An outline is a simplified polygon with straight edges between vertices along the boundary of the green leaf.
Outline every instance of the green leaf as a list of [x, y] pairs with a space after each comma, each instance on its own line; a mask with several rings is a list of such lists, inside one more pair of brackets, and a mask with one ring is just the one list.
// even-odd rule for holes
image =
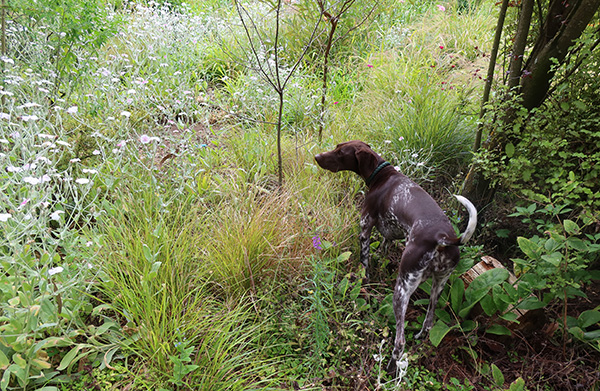
[[485, 295], [480, 302], [481, 306], [486, 314], [489, 316], [491, 316], [496, 313], [497, 309], [496, 304], [495, 304], [492, 296], [490, 295]]
[[494, 285], [498, 285], [507, 280], [509, 276], [509, 272], [505, 269], [501, 268], [496, 268], [487, 271], [476, 277], [471, 283], [465, 292], [465, 296], [469, 302], [473, 302], [477, 296], [482, 296], [478, 298], [481, 299], [485, 294], [481, 295], [481, 291], [484, 290], [486, 294]]
[[512, 312], [508, 312], [508, 313], [501, 315], [500, 318], [507, 321], [512, 322], [517, 322], [518, 324], [517, 318], [518, 320], [518, 316], [516, 313]]
[[77, 354], [83, 347], [83, 345], [78, 345], [74, 347], [63, 357], [63, 358], [60, 363], [60, 364], [57, 369], [58, 370], [60, 371], [65, 369], [69, 367], [72, 363]]
[[504, 385], [505, 380], [504, 376], [502, 372], [495, 364], [491, 364], [492, 374], [492, 376], [496, 385], [500, 387]]
[[525, 381], [520, 377], [514, 381], [510, 386], [509, 391], [524, 391], [525, 387]]
[[600, 329], [598, 330], [596, 330], [584, 333], [584, 338], [587, 340], [600, 340]]
[[11, 368], [14, 366], [12, 365], [5, 370], [1, 380], [0, 381], [0, 389], [3, 391], [5, 391], [7, 388], [9, 384], [11, 376]]
[[19, 353], [15, 353], [12, 357], [14, 363], [20, 367], [21, 368], [26, 368], [27, 366], [27, 362]]
[[350, 293], [350, 300], [356, 300], [360, 294], [360, 293], [362, 286], [360, 283], [357, 283], [352, 289]]
[[589, 249], [588, 244], [584, 241], [578, 238], [574, 237], [569, 237], [566, 242], [569, 247], [575, 250], [585, 252], [589, 251]]
[[576, 234], [580, 231], [580, 227], [576, 223], [571, 220], [566, 219], [566, 220], [563, 221], [563, 224], [566, 232], [570, 234]]
[[118, 328], [117, 324], [115, 322], [111, 321], [105, 321], [104, 323], [95, 330], [95, 335], [98, 336], [102, 335], [103, 334], [111, 328], [113, 327]]
[[578, 319], [579, 324], [582, 329], [585, 329], [590, 326], [600, 322], [600, 311], [594, 310], [589, 310], [581, 313]]
[[451, 306], [454, 312], [458, 314], [462, 306], [464, 294], [465, 289], [463, 279], [458, 278], [453, 282], [450, 293]]
[[505, 147], [505, 150], [507, 157], [511, 158], [513, 155], [514, 157], [515, 147], [512, 143], [507, 143]]
[[501, 325], [495, 324], [486, 329], [486, 333], [497, 335], [508, 335], [508, 336], [512, 335], [512, 332], [506, 327]]
[[[461, 309], [459, 313], [459, 317], [464, 318], [466, 318], [473, 307], [478, 303], [481, 298], [478, 299], [478, 300], [471, 303]], [[484, 294], [487, 294], [487, 291], [484, 291], [482, 297], [486, 295]]]
[[531, 259], [539, 259], [538, 253], [540, 249], [540, 246], [534, 242], [526, 238], [522, 237], [518, 237], [517, 240], [519, 247], [524, 254]]
[[4, 369], [8, 367], [10, 363], [9, 359], [8, 358], [2, 350], [0, 350], [0, 369]]
[[339, 255], [336, 260], [338, 261], [336, 262], [342, 262], [347, 261], [350, 257], [352, 253], [350, 251], [346, 251]]
[[558, 267], [562, 261], [563, 257], [563, 255], [562, 254], [558, 252], [554, 252], [554, 253], [542, 255], [542, 259], [552, 264], [553, 266]]
[[517, 308], [527, 310], [533, 310], [542, 308], [546, 306], [546, 304], [538, 299], [537, 297], [532, 296], [525, 299], [515, 307]]
[[573, 327], [568, 329], [569, 333], [573, 335], [576, 338], [580, 340], [584, 340], [584, 333], [582, 329], [578, 327]]
[[51, 367], [51, 363], [42, 359], [38, 358], [36, 358], [31, 360], [32, 364], [39, 369], [50, 369]]
[[436, 347], [438, 346], [449, 331], [450, 331], [457, 326], [450, 327], [446, 324], [439, 319], [430, 331], [429, 337], [432, 344]]
[[149, 247], [145, 244], [143, 244], [143, 251], [144, 257], [148, 262], [152, 262], [154, 261], [154, 257]]
[[161, 264], [162, 266], [162, 262], [158, 261], [157, 261], [153, 263], [153, 264], [150, 271], [147, 276], [147, 281], [151, 281], [155, 279], [156, 278], [158, 274], [158, 269], [159, 271]]
[[347, 277], [344, 277], [340, 283], [339, 282], [338, 289], [339, 292], [344, 298], [346, 294], [350, 285], [349, 280]]
[[464, 332], [469, 332], [473, 330], [477, 327], [477, 323], [475, 321], [471, 320], [464, 320], [460, 325], [461, 330]]

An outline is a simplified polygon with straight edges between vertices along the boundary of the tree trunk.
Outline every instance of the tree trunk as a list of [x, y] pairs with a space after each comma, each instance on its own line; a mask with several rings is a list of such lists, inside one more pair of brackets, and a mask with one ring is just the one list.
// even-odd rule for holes
[[526, 75], [521, 81], [521, 90], [523, 98], [523, 106], [528, 109], [539, 107], [545, 99], [554, 75], [552, 67], [555, 58], [560, 65], [564, 62], [570, 48], [578, 37], [579, 38], [594, 16], [600, 6], [600, 0], [583, 0], [576, 2], [569, 2], [562, 0], [554, 0], [550, 7], [550, 12], [543, 27], [543, 33], [538, 39], [535, 46], [524, 67]]
[[[530, 25], [533, 0], [524, 0], [515, 42], [511, 55], [510, 72], [508, 83], [509, 88], [514, 88], [514, 93], [521, 94], [523, 106], [529, 110], [541, 106], [547, 97], [554, 74], [553, 65], [556, 61], [560, 66], [566, 59], [570, 48], [578, 37], [579, 38], [600, 7], [600, 0], [552, 0], [540, 34], [522, 71], [521, 66], [524, 46], [523, 34], [527, 35]], [[473, 165], [464, 181], [462, 193], [480, 209], [488, 205], [493, 199], [495, 191], [489, 180], [485, 178], [477, 166]], [[506, 142], [498, 132], [492, 132], [484, 145], [486, 149], [496, 151], [496, 156], [503, 153]], [[504, 117], [503, 126], [511, 126], [514, 114], [507, 112]], [[515, 94], [509, 93], [504, 99], [511, 99]]]

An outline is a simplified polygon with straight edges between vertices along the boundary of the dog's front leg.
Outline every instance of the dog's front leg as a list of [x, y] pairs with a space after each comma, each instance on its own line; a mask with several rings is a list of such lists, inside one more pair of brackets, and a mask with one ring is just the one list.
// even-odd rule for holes
[[369, 282], [369, 268], [368, 270], [370, 259], [370, 239], [371, 233], [375, 223], [374, 219], [367, 213], [363, 213], [360, 222], [360, 226], [361, 230], [359, 236], [359, 241], [361, 250], [360, 255], [360, 259], [361, 263], [364, 268], [365, 272], [365, 282]]

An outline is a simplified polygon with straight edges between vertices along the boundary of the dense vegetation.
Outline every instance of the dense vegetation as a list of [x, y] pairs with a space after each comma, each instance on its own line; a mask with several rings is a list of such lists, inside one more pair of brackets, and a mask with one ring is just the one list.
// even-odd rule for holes
[[[600, 231], [598, 196], [600, 57], [596, 24], [583, 34], [567, 65], [557, 68], [551, 99], [535, 110], [520, 109], [518, 99], [502, 100], [502, 68], [484, 119], [479, 120], [481, 97], [498, 9], [494, 2], [368, 1], [262, 1], [198, 0], [185, 4], [96, 0], [13, 0], [4, 9], [0, 130], [0, 349], [0, 390], [123, 390], [372, 389], [395, 390], [565, 390], [598, 388], [600, 349], [600, 290], [596, 287]], [[463, 212], [449, 194], [458, 193], [472, 161], [498, 190], [494, 203], [484, 209], [474, 245], [463, 248], [461, 262], [441, 297], [437, 321], [427, 342], [411, 338], [422, 322], [428, 290], [426, 282], [410, 304], [407, 332], [409, 367], [399, 382], [385, 372], [395, 328], [391, 297], [401, 242], [384, 255], [375, 233], [373, 283], [363, 287], [358, 259], [358, 210], [365, 187], [359, 178], [348, 173], [331, 174], [317, 168], [312, 156], [348, 139], [362, 139], [432, 193], [460, 231]], [[467, 285], [460, 277], [484, 255], [493, 255], [506, 266], [488, 271]], [[478, 123], [487, 133], [500, 132], [503, 148], [471, 152]], [[507, 56], [518, 9], [510, 8], [505, 36]], [[508, 109], [517, 113], [511, 127], [498, 127]]]

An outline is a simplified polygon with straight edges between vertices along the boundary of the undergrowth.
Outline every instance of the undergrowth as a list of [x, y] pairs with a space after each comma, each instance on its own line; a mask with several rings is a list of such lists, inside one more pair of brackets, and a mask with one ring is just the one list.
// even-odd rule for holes
[[[482, 303], [481, 291], [472, 297], [457, 284], [446, 287], [438, 316], [443, 320], [430, 342], [414, 343], [405, 380], [396, 383], [385, 371], [394, 331], [392, 290], [401, 245], [385, 256], [373, 243], [376, 283], [363, 286], [356, 240], [363, 183], [350, 173], [330, 174], [318, 168], [312, 156], [348, 139], [363, 139], [419, 183], [442, 173], [457, 174], [468, 161], [481, 80], [478, 74], [488, 47], [494, 10], [486, 3], [461, 14], [452, 4], [383, 2], [363, 27], [337, 43], [332, 57], [323, 137], [318, 142], [322, 36], [318, 36], [291, 82], [284, 101], [282, 149], [283, 186], [277, 186], [274, 125], [276, 96], [243, 59], [241, 30], [230, 3], [223, 0], [180, 2], [86, 2], [67, 12], [71, 0], [12, 3], [7, 22], [8, 50], [0, 59], [3, 72], [0, 108], [0, 262], [3, 272], [0, 276], [0, 369], [0, 389], [80, 390], [85, 389], [179, 390], [316, 389], [475, 389], [467, 378], [428, 369], [421, 352], [460, 331], [471, 342], [494, 325], [484, 322], [474, 326], [460, 316], [461, 309]], [[533, 259], [557, 261], [556, 251], [564, 254], [551, 273], [550, 287], [560, 299], [559, 279], [572, 276], [564, 271], [574, 238], [592, 225], [577, 222], [547, 226], [566, 238], [559, 249], [529, 246], [520, 265], [529, 271]], [[471, 367], [490, 389], [508, 387], [518, 390], [519, 379], [503, 379], [500, 368], [480, 362], [473, 347], [461, 339]], [[282, 39], [289, 53], [302, 52], [305, 33], [290, 1]], [[566, 333], [591, 346], [586, 337], [596, 332], [594, 311], [565, 319]], [[408, 315], [407, 337], [411, 342], [423, 315], [417, 298], [416, 312]], [[576, 263], [586, 265], [581, 254], [596, 254], [591, 237], [582, 236]], [[361, 0], [347, 22], [350, 29], [371, 3]], [[458, 229], [463, 225], [449, 200], [441, 200]], [[270, 21], [267, 2], [256, 2], [251, 9]], [[474, 263], [480, 247], [467, 247], [463, 258]], [[501, 278], [494, 280], [493, 297], [505, 298], [495, 286], [510, 289]], [[573, 181], [589, 184], [589, 178], [580, 177], [569, 159]]]

